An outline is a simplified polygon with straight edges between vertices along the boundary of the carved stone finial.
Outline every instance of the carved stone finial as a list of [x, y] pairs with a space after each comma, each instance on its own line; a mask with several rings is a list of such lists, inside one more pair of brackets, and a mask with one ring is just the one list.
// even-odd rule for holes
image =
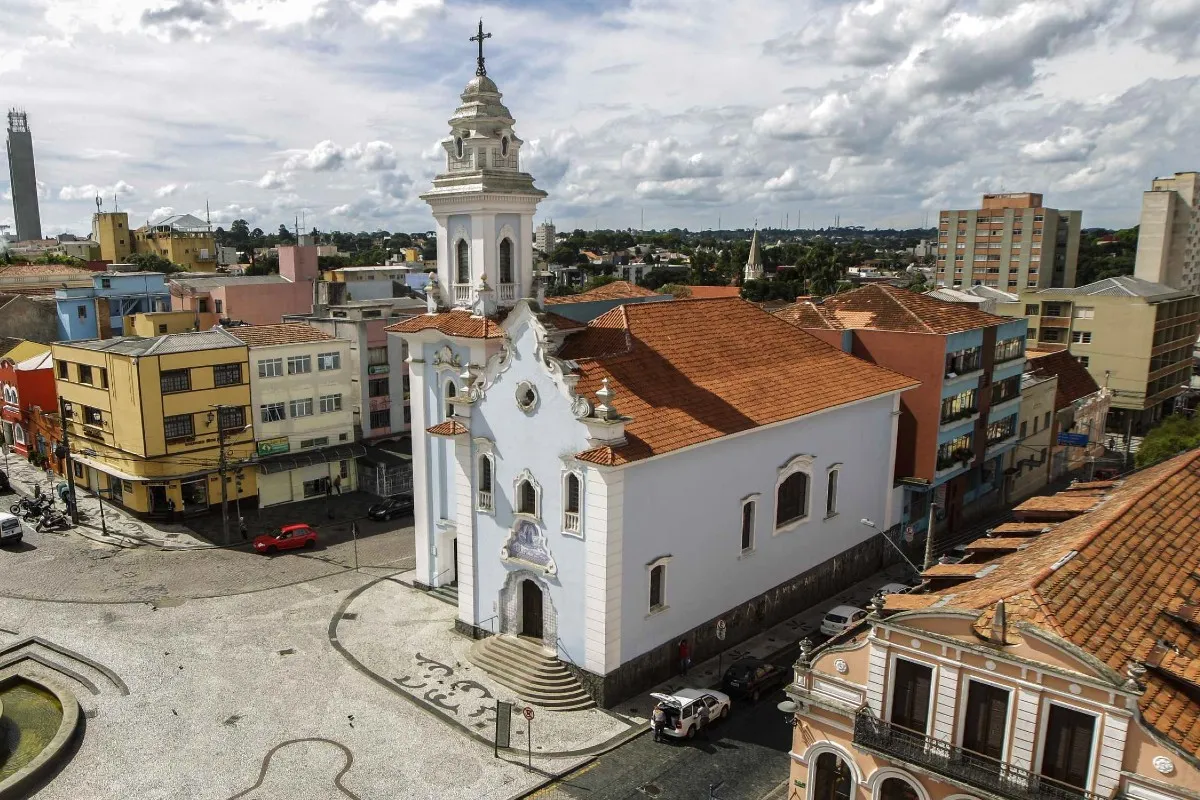
[[1138, 692], [1143, 691], [1145, 687], [1143, 681], [1147, 668], [1141, 662], [1131, 662], [1126, 671], [1128, 679], [1123, 685], [1124, 690]]
[[868, 610], [872, 616], [879, 616], [885, 607], [886, 599], [885, 595], [881, 590], [872, 596], [868, 605]]
[[602, 386], [596, 393], [598, 404], [595, 406], [594, 413], [597, 418], [606, 419], [614, 419], [618, 416], [615, 407], [612, 406], [612, 401], [615, 397], [615, 392], [610, 388], [608, 379], [607, 377], [602, 380]]
[[485, 274], [481, 274], [475, 293], [476, 298], [475, 303], [475, 307], [476, 315], [489, 318], [496, 314], [497, 308], [495, 293], [488, 284]]
[[995, 606], [991, 629], [991, 637], [993, 642], [1002, 645], [1006, 644], [1007, 619], [1005, 603], [1003, 599], [997, 601]]
[[810, 664], [811, 656], [813, 649], [813, 643], [807, 636], [799, 642], [800, 652], [800, 661], [804, 666], [808, 666]]
[[426, 287], [427, 311], [428, 314], [434, 314], [438, 313], [441, 288], [437, 280], [436, 272], [430, 276], [430, 280]]

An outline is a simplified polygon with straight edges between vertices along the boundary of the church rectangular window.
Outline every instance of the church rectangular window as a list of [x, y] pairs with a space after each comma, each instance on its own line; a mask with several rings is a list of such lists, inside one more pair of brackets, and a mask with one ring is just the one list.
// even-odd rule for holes
[[666, 573], [667, 565], [662, 562], [651, 567], [649, 574], [649, 599], [648, 610], [652, 613], [666, 608], [665, 596], [666, 582]]

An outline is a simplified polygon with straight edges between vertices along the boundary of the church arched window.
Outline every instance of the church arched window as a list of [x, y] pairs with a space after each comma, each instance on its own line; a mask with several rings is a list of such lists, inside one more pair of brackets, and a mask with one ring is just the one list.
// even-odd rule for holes
[[513, 246], [512, 242], [508, 237], [501, 240], [499, 247], [499, 282], [502, 284], [510, 284], [514, 282], [513, 273]]
[[456, 137], [455, 142], [456, 153], [456, 157], [460, 159], [464, 157], [464, 145], [462, 137]]
[[455, 408], [454, 401], [457, 395], [457, 389], [452, 379], [446, 383], [445, 394], [445, 415], [447, 419], [453, 419], [455, 412]]
[[503, 157], [507, 157], [509, 152], [509, 141], [507, 137], [503, 137], [501, 141], [501, 154]]
[[469, 249], [468, 243], [464, 238], [457, 241], [456, 250], [456, 282], [460, 284], [468, 284], [470, 280]]

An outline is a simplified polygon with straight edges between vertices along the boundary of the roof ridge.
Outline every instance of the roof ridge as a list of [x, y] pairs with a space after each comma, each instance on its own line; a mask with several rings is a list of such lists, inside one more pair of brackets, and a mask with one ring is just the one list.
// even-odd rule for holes
[[936, 333], [932, 327], [914, 311], [907, 306], [899, 297], [892, 292], [893, 287], [876, 284], [872, 284], [871, 286], [877, 287], [887, 295], [892, 301], [906, 312], [930, 333]]

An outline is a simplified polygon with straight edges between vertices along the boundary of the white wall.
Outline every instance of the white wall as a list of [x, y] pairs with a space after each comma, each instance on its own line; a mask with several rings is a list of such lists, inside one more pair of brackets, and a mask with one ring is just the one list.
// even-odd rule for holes
[[[771, 428], [755, 431], [629, 467], [625, 476], [621, 661], [625, 662], [863, 542], [878, 532], [862, 525], [860, 519], [883, 520], [892, 486], [891, 464], [893, 397], [885, 396]], [[773, 536], [775, 513], [774, 495], [779, 469], [798, 454], [814, 455], [809, 500], [809, 522]], [[668, 553], [666, 611], [648, 614], [649, 572], [646, 564]], [[740, 554], [741, 499], [760, 492], [755, 519], [755, 548], [748, 556]], [[824, 519], [827, 467], [840, 462], [837, 515]]]
[[[259, 441], [287, 436], [292, 451], [299, 450], [301, 440], [328, 435], [330, 445], [339, 444], [339, 434], [347, 434], [346, 441], [353, 441], [353, 410], [357, 402], [352, 381], [353, 375], [348, 341], [333, 339], [324, 341], [266, 347], [250, 348], [250, 380], [255, 437]], [[282, 402], [288, 415], [284, 421], [263, 423], [261, 408], [262, 404]], [[310, 374], [287, 375], [288, 357], [298, 355], [310, 355], [312, 366]], [[258, 361], [281, 358], [283, 374], [279, 377], [259, 378]], [[313, 416], [294, 418], [290, 416], [290, 401], [312, 398]], [[319, 397], [331, 394], [342, 394], [342, 411], [325, 413], [320, 412]], [[338, 351], [341, 365], [338, 370], [320, 371], [318, 361], [318, 354]]]

